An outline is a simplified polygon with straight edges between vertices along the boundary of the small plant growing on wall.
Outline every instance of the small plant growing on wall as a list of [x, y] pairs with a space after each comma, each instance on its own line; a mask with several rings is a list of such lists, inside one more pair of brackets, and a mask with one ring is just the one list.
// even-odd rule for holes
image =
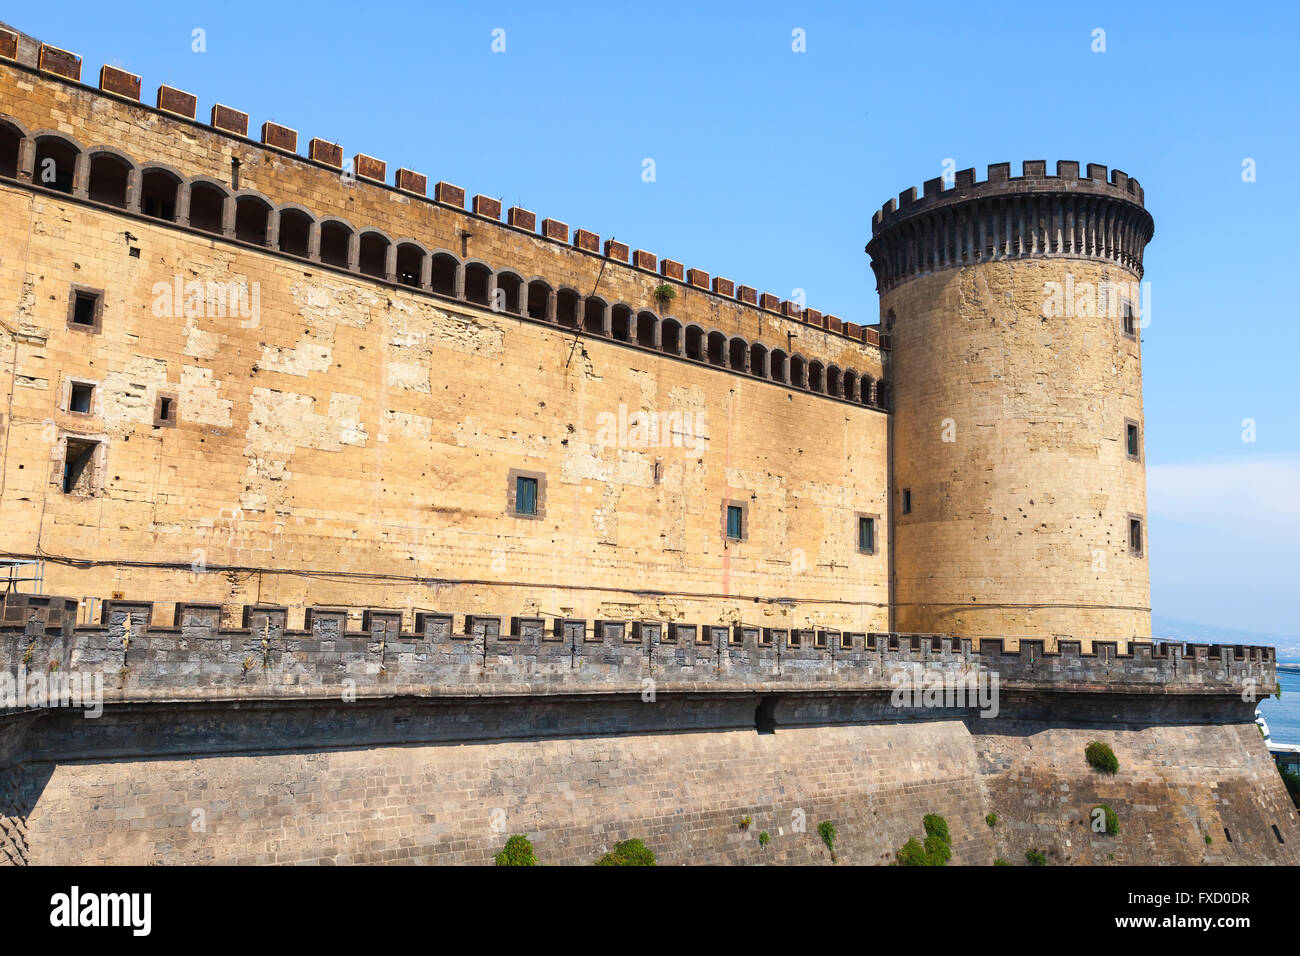
[[1032, 866], [1046, 866], [1046, 856], [1044, 852], [1036, 849], [1028, 849], [1025, 854], [1028, 864]]
[[596, 861], [596, 866], [656, 866], [656, 861], [653, 852], [646, 847], [640, 839], [630, 839], [616, 844], [611, 852], [605, 854]]
[[33, 656], [35, 644], [34, 640], [32, 643], [27, 646], [23, 656], [23, 662], [24, 666], [29, 665]]
[[495, 866], [536, 866], [537, 862], [531, 842], [524, 835], [513, 835], [507, 841], [504, 848], [494, 857]]
[[991, 828], [996, 826], [998, 822], [998, 817], [996, 813], [991, 812], [985, 816], [985, 823]]
[[655, 300], [661, 312], [666, 310], [672, 303], [675, 299], [677, 294], [675, 289], [671, 285], [664, 283], [655, 288], [653, 294]]
[[766, 830], [759, 833], [759, 842], [761, 847], [765, 847], [770, 841], [770, 835]]
[[747, 830], [752, 823], [752, 818], [748, 815], [741, 818], [739, 825], [741, 830]]
[[827, 820], [818, 824], [817, 830], [828, 850], [830, 851], [832, 862], [837, 861], [837, 857], [834, 847], [834, 843], [836, 836], [836, 827], [832, 821]]
[[1103, 742], [1093, 741], [1088, 744], [1085, 749], [1085, 756], [1089, 764], [1095, 768], [1107, 774], [1113, 774], [1117, 772], [1119, 766], [1117, 758], [1109, 745]]
[[993, 864], [995, 866], [1009, 866], [1011, 865], [1007, 860], [1000, 858], [996, 858]]
[[1114, 835], [1119, 832], [1118, 817], [1115, 811], [1108, 805], [1101, 804], [1093, 807], [1090, 812], [1090, 824], [1093, 832]]

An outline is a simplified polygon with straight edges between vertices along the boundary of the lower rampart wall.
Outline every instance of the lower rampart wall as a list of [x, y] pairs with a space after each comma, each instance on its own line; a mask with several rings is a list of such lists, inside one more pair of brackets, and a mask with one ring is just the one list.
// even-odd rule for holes
[[[318, 611], [305, 630], [287, 630], [275, 609], [248, 609], [245, 628], [222, 629], [210, 608], [181, 607], [174, 627], [153, 626], [145, 604], [110, 603], [99, 626], [76, 627], [76, 602], [30, 597], [7, 602], [0, 625], [0, 674], [102, 680], [102, 699], [75, 705], [29, 697], [0, 709], [0, 863], [488, 863], [510, 833], [527, 833], [544, 863], [588, 864], [621, 838], [641, 837], [663, 863], [830, 863], [816, 824], [835, 822], [837, 863], [884, 864], [936, 812], [949, 820], [955, 864], [1025, 863], [1025, 850], [1041, 850], [1050, 863], [1300, 863], [1300, 823], [1253, 722], [1254, 701], [1277, 683], [1272, 649], [1134, 644], [1126, 655], [1099, 641], [1089, 654], [1067, 640], [1056, 654], [1026, 640], [1014, 651], [936, 636], [810, 632], [799, 640], [725, 628], [673, 626], [674, 644], [648, 622], [567, 623], [424, 617], [413, 634], [374, 610], [360, 633], [346, 630], [346, 610]], [[1110, 743], [1121, 764], [1115, 776], [1091, 768], [1083, 750], [1092, 739]], [[1118, 834], [1093, 834], [1088, 813], [1103, 802], [1119, 814]], [[964, 681], [980, 698], [947, 696]]]
[[[931, 812], [948, 819], [956, 864], [1025, 863], [1025, 850], [1041, 850], [1050, 864], [1300, 863], [1300, 827], [1263, 744], [1244, 710], [1216, 701], [1215, 710], [1237, 712], [1235, 723], [1202, 722], [1193, 714], [1143, 712], [1141, 720], [1101, 721], [1056, 700], [1057, 719], [993, 719], [938, 714], [929, 719], [886, 719], [884, 698], [780, 698], [772, 733], [759, 733], [751, 721], [761, 698], [697, 699], [668, 696], [650, 704], [635, 698], [575, 701], [569, 709], [539, 700], [468, 702], [391, 701], [342, 707], [147, 705], [89, 720], [70, 712], [42, 716], [28, 736], [30, 759], [19, 766], [3, 826], [19, 834], [22, 850], [10, 862], [55, 863], [488, 863], [510, 833], [527, 833], [545, 864], [588, 864], [620, 839], [641, 837], [663, 863], [830, 864], [816, 824], [833, 820], [840, 864], [888, 864]], [[1120, 773], [1109, 777], [1086, 765], [1083, 748], [1093, 738], [1111, 743], [1120, 761]], [[1114, 836], [1092, 833], [1088, 814], [1098, 802], [1115, 808], [1121, 828]]]

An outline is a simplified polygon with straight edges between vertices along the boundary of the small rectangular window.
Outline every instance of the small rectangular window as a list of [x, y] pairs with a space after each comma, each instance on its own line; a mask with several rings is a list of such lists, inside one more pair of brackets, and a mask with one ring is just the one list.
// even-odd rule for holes
[[1140, 459], [1140, 451], [1139, 426], [1135, 422], [1126, 422], [1125, 429], [1126, 451], [1128, 457], [1132, 459]]
[[902, 514], [910, 514], [912, 509], [911, 493], [910, 489], [902, 489]]
[[875, 517], [858, 515], [858, 551], [867, 554], [875, 554]]
[[1141, 518], [1135, 517], [1129, 517], [1129, 549], [1132, 554], [1140, 556], [1143, 552], [1143, 531]]
[[88, 332], [98, 333], [102, 327], [103, 291], [73, 285], [70, 293], [67, 317], [67, 328]]
[[516, 510], [519, 514], [530, 515], [536, 515], [537, 509], [537, 479], [523, 476], [516, 478]]
[[506, 513], [510, 516], [531, 519], [541, 519], [545, 517], [546, 478], [543, 472], [510, 469], [508, 476]]
[[729, 505], [727, 508], [727, 537], [736, 540], [741, 540], [743, 533], [743, 512], [741, 506]]
[[1125, 335], [1132, 337], [1136, 337], [1136, 327], [1135, 318], [1131, 304], [1125, 304], [1123, 308], [1122, 328]]
[[93, 326], [97, 299], [94, 295], [78, 292], [75, 297], [74, 314], [73, 322], [79, 325]]
[[159, 393], [156, 400], [154, 423], [154, 427], [172, 427], [176, 425], [178, 418], [178, 400], [174, 394], [166, 393]]
[[65, 494], [92, 494], [95, 490], [94, 457], [99, 442], [69, 438], [66, 442], [65, 458], [63, 472], [62, 489]]
[[91, 412], [94, 386], [87, 383], [73, 382], [70, 389], [68, 411], [87, 415]]

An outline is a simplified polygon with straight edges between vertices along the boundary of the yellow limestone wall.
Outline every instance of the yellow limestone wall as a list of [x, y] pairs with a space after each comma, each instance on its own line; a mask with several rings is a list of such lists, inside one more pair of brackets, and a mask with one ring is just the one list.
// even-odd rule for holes
[[[0, 296], [13, 304], [17, 330], [0, 338], [0, 386], [7, 395], [0, 551], [47, 555], [46, 593], [157, 600], [169, 621], [169, 601], [339, 604], [480, 613], [824, 625], [862, 630], [885, 629], [887, 553], [857, 554], [854, 515], [884, 510], [886, 417], [882, 412], [603, 341], [493, 313], [9, 185], [0, 185]], [[175, 279], [246, 282], [260, 290], [260, 318], [155, 315], [155, 304]], [[103, 441], [98, 493], [86, 496], [61, 493], [64, 442], [85, 434]], [[539, 471], [547, 477], [543, 518], [528, 521], [506, 515], [509, 470]], [[73, 283], [105, 290], [102, 332], [68, 329], [68, 297]], [[678, 416], [682, 432], [641, 448], [635, 428], [619, 435], [620, 412]], [[747, 504], [747, 540], [727, 545], [723, 535], [723, 499]], [[71, 378], [96, 383], [95, 403], [89, 416], [66, 411]], [[152, 424], [159, 392], [177, 397], [180, 419], [174, 428]], [[131, 562], [180, 563], [181, 571], [131, 566]], [[190, 565], [248, 569], [191, 574]]]
[[[1125, 421], [1143, 422], [1139, 338], [1123, 334], [1120, 314], [1080, 314], [1105, 282], [1129, 291], [1139, 277], [1113, 265], [1062, 257], [1006, 261], [948, 270], [909, 281], [881, 297], [882, 318], [893, 312], [893, 450], [897, 627], [900, 631], [938, 631], [970, 636], [1043, 637], [1070, 635], [1098, 639], [1150, 638], [1144, 461], [1126, 455]], [[1128, 517], [1143, 517], [1143, 554], [1129, 553]], [[1072, 314], [1061, 315], [1055, 290], [1073, 299]], [[912, 514], [901, 515], [902, 490], [911, 490]]]

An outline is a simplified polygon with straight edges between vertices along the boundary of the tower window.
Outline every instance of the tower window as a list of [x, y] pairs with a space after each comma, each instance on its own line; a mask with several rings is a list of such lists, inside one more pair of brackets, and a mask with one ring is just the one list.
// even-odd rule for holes
[[1136, 337], [1136, 324], [1133, 309], [1131, 304], [1125, 303], [1123, 307], [1122, 322], [1122, 329], [1124, 334], [1131, 337]]
[[910, 514], [912, 510], [912, 499], [910, 489], [906, 488], [902, 490], [902, 514]]
[[103, 291], [74, 285], [70, 291], [67, 321], [68, 328], [97, 334], [102, 328]]
[[1125, 431], [1126, 453], [1129, 458], [1135, 460], [1140, 460], [1140, 436], [1139, 425], [1135, 422], [1131, 420], [1126, 420], [1125, 427]]
[[178, 401], [174, 394], [166, 393], [160, 393], [156, 400], [154, 422], [154, 427], [174, 427], [177, 422]]
[[722, 528], [725, 539], [733, 541], [746, 541], [748, 537], [747, 503], [743, 501], [725, 500], [723, 504], [722, 515]]
[[545, 513], [545, 474], [538, 472], [511, 469], [508, 478], [508, 490], [507, 513], [515, 517], [531, 519], [541, 519]]
[[81, 414], [87, 414], [91, 412], [94, 388], [94, 384], [83, 382], [72, 382], [70, 388], [68, 406], [68, 411]]
[[1128, 521], [1129, 527], [1129, 550], [1131, 554], [1138, 556], [1143, 555], [1143, 523], [1141, 518], [1136, 516], [1130, 516]]
[[857, 549], [859, 553], [868, 554], [874, 554], [876, 550], [875, 546], [876, 530], [876, 516], [858, 514], [857, 519]]

